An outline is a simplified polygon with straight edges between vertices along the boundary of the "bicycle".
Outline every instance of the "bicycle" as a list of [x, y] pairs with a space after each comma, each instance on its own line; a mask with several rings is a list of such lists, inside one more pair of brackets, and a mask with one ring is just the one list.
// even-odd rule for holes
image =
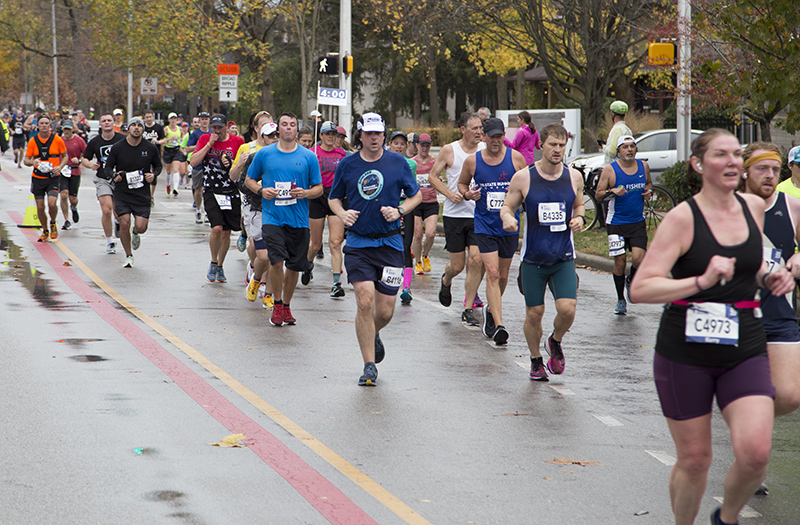
[[584, 182], [583, 187], [583, 194], [586, 220], [581, 231], [585, 231], [594, 228], [599, 223], [600, 228], [605, 226], [604, 220], [605, 215], [603, 206], [596, 201], [595, 196], [596, 188], [602, 169], [597, 169], [593, 170], [587, 174], [585, 165], [577, 164], [573, 164], [573, 167], [581, 173]]
[[668, 212], [675, 206], [675, 201], [672, 195], [663, 186], [653, 185], [650, 199], [644, 201], [644, 216], [646, 223], [647, 230], [655, 230]]

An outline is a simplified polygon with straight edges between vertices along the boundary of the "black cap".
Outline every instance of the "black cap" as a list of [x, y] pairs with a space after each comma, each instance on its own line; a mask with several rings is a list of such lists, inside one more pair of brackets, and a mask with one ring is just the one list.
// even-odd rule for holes
[[401, 136], [408, 141], [408, 138], [406, 133], [398, 130], [398, 131], [393, 132], [390, 137], [389, 142], [390, 142], [395, 138]]
[[203, 111], [198, 114], [198, 117], [210, 117], [210, 114], [207, 112]]
[[211, 117], [210, 126], [211, 127], [216, 126], [220, 126], [225, 127], [227, 124], [227, 120], [224, 114], [216, 114]]
[[489, 118], [484, 122], [483, 130], [486, 135], [491, 137], [496, 135], [505, 133], [505, 128], [504, 124], [502, 120], [498, 118]]

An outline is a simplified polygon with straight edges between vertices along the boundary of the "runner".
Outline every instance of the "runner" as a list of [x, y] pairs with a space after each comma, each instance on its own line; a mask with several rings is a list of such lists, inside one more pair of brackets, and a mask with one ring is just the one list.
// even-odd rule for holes
[[116, 143], [125, 139], [125, 136], [114, 131], [114, 119], [110, 113], [105, 113], [99, 116], [100, 133], [88, 142], [82, 161], [83, 166], [96, 172], [93, 179], [96, 189], [96, 195], [101, 208], [101, 223], [107, 243], [106, 253], [111, 254], [116, 253], [116, 244], [112, 235], [112, 217], [119, 229], [119, 223], [114, 206], [113, 197], [114, 185], [109, 174], [104, 169], [111, 147]]
[[418, 154], [413, 159], [417, 164], [417, 174], [416, 178], [422, 195], [422, 201], [414, 210], [414, 237], [411, 250], [416, 256], [415, 272], [419, 275], [431, 272], [432, 268], [429, 255], [434, 243], [439, 211], [439, 205], [437, 197], [437, 192], [428, 181], [429, 175], [436, 161], [435, 157], [430, 156], [432, 141], [428, 133], [419, 134]]
[[[133, 250], [139, 250], [142, 235], [147, 231], [150, 213], [150, 205], [151, 193], [147, 186], [154, 186], [157, 176], [162, 172], [162, 165], [156, 146], [143, 138], [145, 126], [141, 118], [135, 117], [128, 122], [128, 136], [111, 147], [104, 168], [107, 175], [114, 182], [113, 195], [115, 210], [120, 222], [120, 238], [126, 257], [123, 268], [133, 268], [134, 264]], [[135, 217], [132, 225], [131, 214]]]
[[340, 281], [342, 270], [342, 254], [341, 247], [344, 237], [344, 225], [341, 221], [331, 210], [328, 204], [328, 197], [333, 181], [335, 169], [338, 164], [346, 155], [344, 150], [335, 147], [337, 132], [335, 124], [329, 120], [322, 124], [321, 131], [321, 145], [314, 145], [314, 151], [318, 159], [321, 175], [323, 188], [323, 194], [319, 197], [309, 200], [310, 234], [310, 240], [307, 258], [309, 262], [307, 269], [301, 274], [301, 283], [307, 286], [313, 277], [314, 259], [322, 247], [323, 228], [327, 219], [329, 233], [328, 244], [331, 255], [331, 266], [333, 278], [333, 284], [330, 294], [331, 298], [340, 298], [346, 295]]
[[124, 113], [122, 109], [117, 108], [113, 110], [113, 117], [114, 121], [113, 130], [116, 132], [121, 132], [124, 124], [127, 130], [127, 123], [123, 123], [123, 117]]
[[669, 212], [660, 224], [630, 289], [633, 302], [665, 304], [655, 345], [654, 378], [662, 408], [678, 454], [668, 484], [676, 524], [693, 523], [702, 503], [712, 456], [712, 407], [714, 396], [728, 426], [735, 459], [725, 479], [722, 506], [712, 513], [711, 524], [737, 523], [738, 515], [766, 475], [772, 440], [775, 389], [772, 385], [764, 331], [755, 311], [757, 282], [779, 297], [794, 289], [793, 277], [783, 267], [770, 273], [762, 257], [762, 231], [766, 204], [760, 196], [735, 194], [743, 168], [741, 147], [732, 133], [712, 128], [693, 141], [687, 171], [702, 178], [701, 191]]
[[11, 118], [10, 124], [10, 128], [12, 136], [12, 148], [14, 152], [14, 161], [17, 165], [17, 168], [22, 168], [21, 164], [23, 160], [26, 146], [26, 132], [24, 126], [26, 118], [21, 108], [16, 108], [14, 113]]
[[186, 152], [186, 148], [188, 144], [188, 140], [190, 135], [190, 130], [188, 122], [183, 122], [180, 124], [181, 136], [179, 146], [179, 152], [178, 156], [179, 166], [179, 172], [180, 176], [179, 183], [180, 188], [187, 189], [191, 189], [186, 187], [187, 183], [188, 165], [188, 160]]
[[[472, 311], [477, 305], [477, 293], [484, 271], [474, 232], [474, 202], [464, 199], [457, 186], [463, 163], [468, 156], [485, 148], [482, 138], [482, 121], [476, 113], [466, 113], [462, 115], [460, 128], [463, 138], [443, 147], [429, 175], [429, 182], [437, 191], [445, 196], [443, 214], [446, 248], [450, 255], [450, 260], [442, 276], [439, 294], [439, 302], [444, 306], [449, 307], [452, 301], [451, 287], [453, 278], [459, 274], [466, 266], [467, 272], [465, 283], [465, 303], [461, 318], [462, 322], [471, 326], [478, 326], [479, 322]], [[466, 298], [476, 298], [471, 308], [466, 306]], [[446, 175], [448, 184], [442, 182], [441, 177], [443, 171]]]
[[[24, 161], [25, 165], [33, 167], [31, 186], [31, 192], [34, 196], [37, 207], [37, 213], [43, 233], [37, 241], [46, 243], [48, 239], [57, 240], [59, 235], [57, 224], [57, 199], [59, 194], [60, 172], [67, 163], [67, 150], [62, 138], [51, 132], [51, 120], [47, 115], [42, 115], [37, 120], [36, 124], [38, 131], [28, 143]], [[47, 216], [45, 212], [45, 196], [47, 196], [47, 206], [50, 218], [50, 230], [48, 235]]]
[[223, 268], [224, 261], [230, 246], [231, 231], [241, 231], [241, 200], [238, 188], [229, 173], [235, 156], [244, 142], [241, 137], [230, 136], [227, 131], [225, 116], [221, 114], [215, 114], [210, 120], [211, 133], [202, 135], [199, 139], [195, 150], [192, 155], [191, 163], [193, 167], [203, 166], [203, 197], [204, 207], [212, 228], [209, 238], [209, 245], [211, 253], [211, 262], [206, 276], [208, 281], [224, 283], [227, 281]]
[[[354, 141], [360, 151], [341, 160], [337, 168], [330, 196], [330, 207], [350, 230], [344, 250], [348, 280], [353, 286], [356, 294], [357, 310], [355, 322], [356, 333], [364, 364], [363, 374], [358, 381], [358, 386], [377, 386], [377, 364], [385, 358], [385, 348], [380, 336], [380, 330], [389, 324], [393, 314], [396, 294], [402, 282], [403, 242], [400, 236], [400, 219], [422, 200], [408, 164], [402, 156], [384, 149], [385, 125], [381, 116], [375, 113], [365, 113], [357, 122], [357, 130]], [[407, 197], [403, 206], [397, 206], [403, 192]], [[348, 201], [348, 210], [343, 207], [344, 198]]]
[[314, 145], [314, 141], [313, 132], [312, 128], [308, 127], [303, 127], [298, 131], [297, 140], [298, 144], [310, 150]]
[[539, 348], [543, 332], [542, 321], [545, 309], [544, 302], [545, 288], [549, 287], [555, 300], [556, 313], [553, 331], [546, 342], [550, 357], [546, 366], [554, 375], [563, 373], [565, 364], [561, 341], [575, 319], [577, 283], [574, 260], [575, 256], [573, 233], [580, 232], [585, 222], [582, 192], [583, 180], [579, 171], [562, 165], [567, 141], [567, 131], [561, 124], [547, 124], [540, 130], [542, 159], [519, 171], [513, 177], [501, 213], [504, 229], [509, 232], [517, 230], [518, 224], [515, 214], [520, 205], [525, 204], [525, 235], [520, 257], [522, 261], [520, 270], [526, 307], [526, 317], [523, 328], [531, 356], [530, 379], [538, 381], [549, 381]]
[[[145, 127], [143, 135], [143, 140], [149, 141], [155, 145], [160, 156], [161, 154], [162, 146], [167, 140], [165, 135], [163, 126], [155, 121], [155, 112], [149, 109], [144, 112], [144, 121]], [[156, 177], [155, 183], [150, 185], [151, 198], [150, 203], [151, 207], [154, 206], [154, 198], [157, 181]], [[168, 186], [171, 182], [168, 178], [167, 182]]]
[[286, 112], [279, 117], [278, 125], [279, 143], [258, 150], [248, 171], [248, 178], [245, 183], [249, 189], [262, 197], [262, 235], [268, 251], [271, 265], [270, 275], [275, 305], [269, 322], [274, 326], [293, 325], [297, 323], [289, 307], [295, 290], [299, 273], [306, 269], [309, 238], [308, 200], [320, 196], [323, 190], [318, 160], [312, 152], [296, 143], [298, 119], [294, 114]]
[[178, 124], [178, 118], [177, 114], [173, 112], [168, 115], [169, 124], [164, 130], [163, 164], [166, 171], [166, 192], [168, 197], [178, 198], [178, 188], [180, 183], [181, 157], [180, 143], [181, 139], [181, 129]]
[[790, 170], [791, 176], [777, 185], [777, 191], [790, 195], [797, 198], [800, 198], [800, 146], [795, 146], [789, 150], [787, 158], [787, 163]]
[[[502, 297], [507, 285], [510, 266], [519, 243], [519, 229], [505, 231], [500, 213], [513, 176], [518, 171], [527, 167], [526, 158], [519, 152], [505, 146], [505, 129], [503, 121], [497, 118], [489, 118], [483, 124], [486, 148], [467, 157], [463, 165], [457, 189], [466, 199], [475, 201], [474, 230], [486, 274], [486, 295], [488, 304], [484, 305], [482, 331], [485, 337], [492, 338], [497, 345], [505, 345], [509, 335], [503, 323], [502, 312]], [[520, 214], [516, 210], [514, 217], [518, 224]]]
[[[403, 238], [403, 254], [404, 258], [402, 292], [400, 296], [401, 304], [409, 305], [413, 298], [410, 291], [413, 278], [414, 262], [414, 256], [411, 251], [411, 245], [413, 241], [413, 214], [401, 218], [401, 234]], [[391, 134], [388, 147], [389, 150], [400, 155], [404, 156], [412, 172], [412, 176], [416, 179], [417, 175], [416, 171], [417, 167], [416, 161], [409, 158], [405, 157], [405, 153], [408, 141], [407, 136], [403, 131], [396, 131]], [[406, 197], [404, 193], [401, 193], [401, 199], [398, 205], [402, 206]]]
[[63, 134], [62, 138], [66, 147], [68, 158], [67, 167], [63, 170], [60, 179], [60, 200], [61, 208], [65, 221], [61, 229], [70, 230], [72, 225], [68, 212], [71, 208], [71, 218], [74, 223], [79, 222], [78, 201], [78, 192], [81, 180], [81, 159], [88, 146], [80, 136], [74, 134], [74, 122], [70, 120], [65, 120], [62, 125]]
[[[649, 166], [645, 161], [636, 159], [637, 145], [633, 136], [625, 135], [618, 139], [616, 147], [618, 159], [603, 168], [595, 195], [597, 202], [610, 198], [606, 220], [606, 229], [609, 241], [609, 255], [614, 257], [613, 278], [618, 300], [614, 312], [618, 315], [625, 315], [628, 311], [623, 290], [628, 289], [647, 248], [647, 231], [644, 216], [644, 202], [651, 197], [652, 187]], [[631, 251], [632, 263], [629, 277], [624, 277], [627, 261], [626, 250]]]
[[192, 153], [196, 148], [200, 137], [210, 133], [209, 125], [210, 119], [209, 113], [205, 112], [200, 112], [197, 117], [199, 125], [191, 134], [187, 142], [186, 151], [187, 156], [192, 169], [191, 173], [193, 197], [194, 197], [195, 219], [196, 224], [203, 224], [203, 219], [202, 205], [203, 201], [203, 170], [202, 166], [195, 167], [191, 161]]

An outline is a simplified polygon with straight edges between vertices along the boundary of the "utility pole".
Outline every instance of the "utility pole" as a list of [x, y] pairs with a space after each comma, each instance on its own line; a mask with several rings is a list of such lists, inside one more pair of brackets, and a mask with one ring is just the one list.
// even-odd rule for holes
[[[340, 60], [347, 55], [352, 55], [352, 46], [351, 23], [352, 17], [351, 0], [340, 0], [340, 31], [339, 56], [336, 60]], [[339, 125], [345, 128], [348, 135], [349, 140], [353, 140], [350, 136], [352, 126], [351, 122], [352, 116], [352, 80], [351, 75], [343, 73], [344, 67], [339, 67], [339, 89], [346, 89], [346, 104], [339, 109]]]
[[58, 81], [58, 66], [57, 55], [56, 28], [55, 4], [55, 0], [52, 1], [52, 32], [53, 64], [54, 86], [54, 98], [55, 110], [60, 113]]
[[691, 0], [678, 0], [678, 55], [677, 98], [677, 113], [676, 117], [677, 129], [677, 161], [687, 161], [691, 154], [691, 76], [692, 66], [691, 31], [692, 27], [691, 20]]

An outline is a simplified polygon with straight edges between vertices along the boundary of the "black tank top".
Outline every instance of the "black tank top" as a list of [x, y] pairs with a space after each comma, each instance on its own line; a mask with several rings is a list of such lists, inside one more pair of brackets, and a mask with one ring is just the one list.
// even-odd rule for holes
[[[744, 243], [731, 246], [720, 245], [714, 237], [702, 213], [693, 198], [687, 201], [693, 213], [694, 231], [692, 243], [688, 251], [678, 259], [672, 269], [673, 278], [678, 279], [700, 275], [704, 273], [712, 256], [736, 257], [734, 277], [724, 286], [718, 284], [685, 299], [691, 302], [733, 303], [753, 300], [757, 289], [755, 277], [762, 263], [762, 241], [761, 234], [743, 198], [735, 195], [741, 206], [747, 223], [748, 237]], [[739, 314], [739, 346], [685, 342], [685, 320], [687, 307], [667, 303], [663, 312], [656, 343], [656, 352], [666, 358], [679, 363], [698, 366], [732, 367], [753, 356], [766, 354], [766, 340], [760, 319], [756, 319], [752, 309], [737, 309]]]

